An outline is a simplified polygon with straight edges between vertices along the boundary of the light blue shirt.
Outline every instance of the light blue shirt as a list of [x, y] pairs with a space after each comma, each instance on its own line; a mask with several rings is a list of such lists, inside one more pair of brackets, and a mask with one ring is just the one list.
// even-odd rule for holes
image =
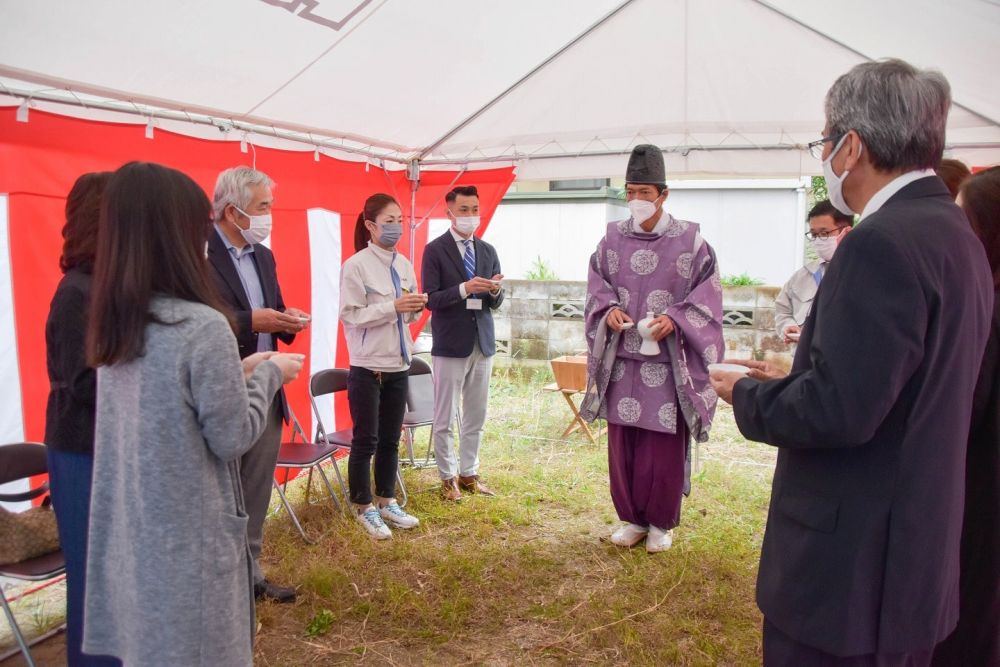
[[[215, 225], [217, 232], [226, 246], [241, 282], [250, 305], [251, 309], [261, 309], [266, 307], [261, 283], [254, 259], [254, 246], [249, 244], [242, 249], [235, 247], [221, 230]], [[257, 352], [268, 352], [273, 350], [272, 334], [261, 332], [258, 336]]]

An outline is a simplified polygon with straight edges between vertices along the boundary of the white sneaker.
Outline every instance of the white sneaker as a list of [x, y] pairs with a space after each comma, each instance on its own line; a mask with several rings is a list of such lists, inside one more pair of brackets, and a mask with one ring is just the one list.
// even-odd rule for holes
[[631, 547], [636, 545], [646, 536], [649, 531], [647, 527], [631, 523], [627, 523], [618, 529], [611, 535], [610, 540], [614, 545], [625, 547]]
[[356, 514], [356, 519], [364, 528], [371, 537], [377, 540], [382, 540], [391, 538], [392, 534], [390, 529], [383, 520], [378, 510], [374, 506], [370, 506], [367, 510]]
[[671, 548], [672, 544], [672, 530], [664, 530], [650, 525], [648, 536], [646, 540], [646, 549], [648, 553], [655, 553], [665, 551]]
[[383, 520], [394, 528], [405, 529], [409, 529], [419, 525], [419, 520], [415, 517], [407, 513], [400, 507], [395, 499], [391, 499], [388, 504], [379, 508], [379, 513]]

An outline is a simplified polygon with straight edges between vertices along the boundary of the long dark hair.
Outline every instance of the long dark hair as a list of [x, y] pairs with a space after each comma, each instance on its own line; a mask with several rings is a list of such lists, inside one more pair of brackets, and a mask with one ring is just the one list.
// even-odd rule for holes
[[390, 204], [400, 205], [394, 197], [380, 192], [369, 197], [365, 202], [363, 210], [358, 216], [355, 229], [354, 242], [356, 252], [360, 251], [366, 248], [371, 236], [370, 232], [365, 224], [366, 220], [374, 221], [379, 214]]
[[101, 209], [92, 294], [91, 314], [88, 335], [88, 363], [94, 367], [130, 361], [143, 354], [146, 324], [155, 320], [149, 311], [153, 295], [172, 297], [205, 304], [227, 313], [215, 290], [204, 254], [206, 241], [212, 227], [210, 203], [205, 193], [191, 178], [176, 170], [152, 163], [131, 162], [118, 169], [110, 178]]
[[995, 289], [1000, 289], [1000, 166], [995, 166], [975, 174], [964, 181], [960, 190], [961, 206], [965, 212], [975, 233], [983, 244], [993, 273]]
[[65, 209], [65, 224], [61, 231], [64, 241], [59, 264], [63, 274], [75, 268], [86, 273], [92, 273], [95, 259], [99, 216], [102, 197], [112, 172], [94, 172], [81, 175], [75, 182], [67, 197]]

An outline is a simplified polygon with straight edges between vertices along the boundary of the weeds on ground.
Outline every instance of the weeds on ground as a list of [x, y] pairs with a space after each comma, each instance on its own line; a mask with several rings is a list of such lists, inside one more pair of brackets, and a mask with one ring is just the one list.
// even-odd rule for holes
[[743, 665], [759, 663], [760, 616], [754, 604], [753, 587], [774, 459], [771, 449], [741, 439], [728, 409], [721, 408], [712, 441], [701, 448], [701, 466], [670, 551], [650, 556], [643, 549], [621, 550], [604, 541], [618, 520], [609, 499], [605, 443], [594, 446], [581, 435], [558, 439], [571, 416], [560, 395], [541, 391], [551, 375], [510, 369], [495, 373], [482, 455], [483, 478], [500, 493], [494, 498], [467, 496], [457, 505], [439, 499], [436, 470], [407, 470], [404, 475], [411, 496], [407, 509], [422, 520], [419, 528], [394, 531], [393, 539], [377, 543], [330, 504], [303, 505], [301, 481], [288, 486], [307, 531], [319, 542], [305, 545], [283, 511], [268, 522], [263, 565], [271, 580], [300, 587], [296, 605], [258, 604], [259, 632], [255, 658], [260, 665], [342, 664], [572, 664]]

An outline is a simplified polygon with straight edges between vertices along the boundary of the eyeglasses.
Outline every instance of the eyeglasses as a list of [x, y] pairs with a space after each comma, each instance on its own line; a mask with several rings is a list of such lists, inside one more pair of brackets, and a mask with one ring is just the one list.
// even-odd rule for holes
[[843, 226], [842, 226], [832, 230], [816, 232], [809, 231], [804, 234], [805, 237], [810, 240], [823, 239], [839, 235], [844, 228]]
[[838, 134], [833, 134], [818, 140], [809, 143], [806, 147], [814, 158], [820, 160], [822, 159], [823, 145], [827, 142], [838, 142], [843, 137], [845, 133], [840, 133]]

